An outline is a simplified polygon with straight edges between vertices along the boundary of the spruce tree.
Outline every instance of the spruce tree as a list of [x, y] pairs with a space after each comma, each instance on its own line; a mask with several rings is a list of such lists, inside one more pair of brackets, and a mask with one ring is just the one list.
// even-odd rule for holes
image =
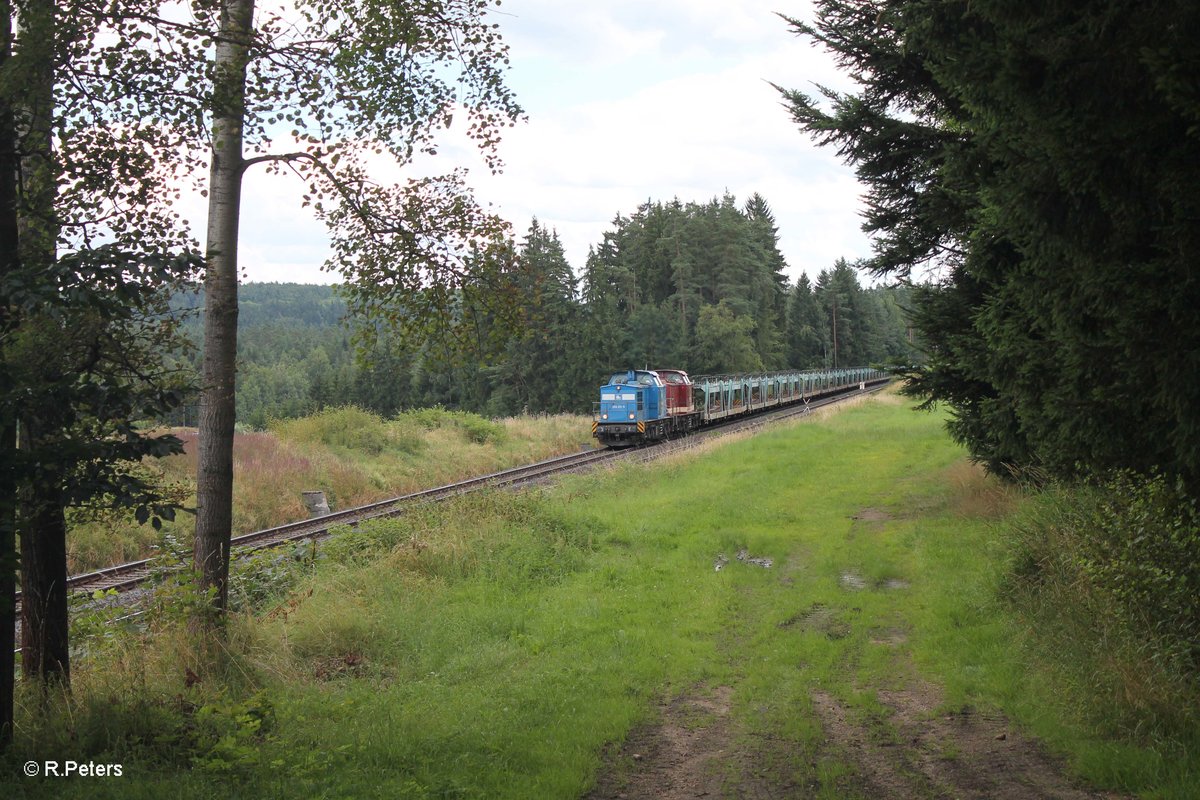
[[786, 336], [788, 366], [797, 369], [807, 369], [825, 366], [825, 356], [828, 346], [822, 310], [807, 274], [801, 274], [788, 297]]
[[859, 85], [853, 93], [785, 93], [797, 123], [824, 143], [834, 144], [868, 187], [864, 228], [875, 235], [874, 273], [902, 279], [920, 270], [933, 269], [934, 284], [914, 294], [915, 323], [930, 357], [912, 385], [931, 402], [946, 401], [954, 413], [952, 428], [978, 458], [996, 468], [1037, 466], [1055, 475], [1114, 468], [1163, 469], [1200, 483], [1200, 280], [1193, 272], [1200, 252], [1200, 199], [1194, 191], [1200, 159], [1200, 104], [1189, 77], [1197, 72], [1193, 33], [1200, 27], [1200, 7], [1172, 2], [1128, 3], [1106, 0], [1020, 8], [1002, 0], [864, 3], [822, 0], [814, 24], [792, 21], [794, 29], [827, 47]]

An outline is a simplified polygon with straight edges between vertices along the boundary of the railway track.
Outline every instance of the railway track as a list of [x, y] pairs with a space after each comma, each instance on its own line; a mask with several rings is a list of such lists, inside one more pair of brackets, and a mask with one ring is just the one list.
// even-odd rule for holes
[[[235, 556], [293, 541], [328, 537], [332, 528], [344, 525], [354, 525], [368, 520], [398, 515], [418, 503], [439, 501], [487, 487], [503, 487], [531, 483], [549, 476], [579, 470], [622, 455], [620, 451], [592, 450], [563, 456], [381, 501], [234, 537], [231, 541], [231, 553]], [[149, 558], [68, 577], [68, 589], [75, 593], [91, 593], [113, 589], [119, 592], [131, 589], [147, 581], [157, 568]], [[18, 591], [17, 596], [19, 610], [20, 595]]]
[[[687, 437], [638, 448], [593, 450], [566, 455], [458, 482], [235, 537], [231, 540], [232, 556], [237, 556], [288, 542], [327, 538], [333, 528], [401, 514], [418, 504], [440, 501], [488, 487], [517, 487], [544, 482], [555, 476], [592, 468], [600, 464], [626, 459], [648, 461], [666, 454], [692, 448], [714, 438], [803, 415], [813, 409], [837, 403], [849, 397], [877, 391], [888, 382], [882, 379], [862, 390], [854, 389], [808, 402], [762, 412], [748, 418], [737, 419], [712, 426]], [[157, 568], [149, 558], [69, 577], [67, 582], [70, 592], [90, 594], [112, 590], [123, 593], [148, 581]], [[18, 616], [20, 607], [20, 592], [17, 592]]]

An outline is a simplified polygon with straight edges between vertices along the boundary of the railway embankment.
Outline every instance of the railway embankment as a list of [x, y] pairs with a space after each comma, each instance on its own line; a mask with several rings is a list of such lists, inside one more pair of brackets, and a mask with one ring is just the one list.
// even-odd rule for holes
[[[1044, 630], [1041, 614], [1086, 615], [1062, 595], [1046, 610], [1013, 559], [1028, 545], [1032, 497], [983, 476], [946, 437], [939, 417], [911, 412], [904, 400], [889, 394], [646, 464], [628, 464], [530, 491], [476, 493], [334, 536], [318, 551], [263, 555], [219, 667], [203, 671], [182, 621], [188, 597], [164, 595], [145, 631], [98, 637], [76, 674], [68, 725], [39, 726], [27, 699], [14, 762], [5, 778], [22, 797], [75, 796], [229, 797], [231, 785], [243, 796], [592, 798], [759, 797], [1189, 797], [1197, 774], [1195, 718], [1159, 709], [1165, 696], [1187, 705], [1187, 685], [1158, 680], [1126, 648], [1096, 649], [1065, 626]], [[25, 778], [19, 774], [24, 759], [121, 764], [117, 778]]]
[[[564, 414], [514, 417], [494, 421], [470, 413], [431, 408], [405, 411], [389, 419], [352, 407], [329, 408], [305, 417], [274, 421], [266, 431], [237, 431], [234, 444], [234, 536], [305, 519], [309, 515], [301, 496], [307, 490], [320, 490], [337, 511], [579, 450], [591, 444], [587, 417]], [[139, 524], [132, 511], [73, 511], [68, 539], [70, 573], [78, 574], [152, 556], [162, 546], [162, 537], [149, 525]], [[196, 430], [183, 428], [171, 431], [183, 441], [186, 453], [141, 466], [145, 476], [185, 508], [195, 508]], [[190, 548], [195, 516], [181, 512], [163, 526], [166, 534], [185, 549]]]

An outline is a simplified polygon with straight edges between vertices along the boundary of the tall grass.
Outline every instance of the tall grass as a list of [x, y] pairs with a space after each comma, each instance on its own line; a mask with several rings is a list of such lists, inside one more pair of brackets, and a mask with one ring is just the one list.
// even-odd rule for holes
[[[571, 415], [529, 416], [498, 420], [438, 408], [409, 411], [389, 420], [352, 406], [326, 410], [305, 418], [273, 422], [268, 432], [237, 432], [234, 443], [234, 534], [246, 533], [304, 518], [306, 511], [300, 493], [311, 490], [324, 491], [332, 509], [346, 508], [574, 451], [590, 443], [590, 426], [586, 418]], [[149, 525], [138, 525], [130, 513], [110, 511], [73, 514], [68, 538], [70, 570], [77, 573], [152, 554], [160, 535]], [[145, 464], [185, 507], [195, 508], [196, 432], [190, 428], [171, 431], [184, 442], [185, 454]], [[193, 516], [183, 512], [165, 529], [176, 541], [189, 542], [194, 528]]]

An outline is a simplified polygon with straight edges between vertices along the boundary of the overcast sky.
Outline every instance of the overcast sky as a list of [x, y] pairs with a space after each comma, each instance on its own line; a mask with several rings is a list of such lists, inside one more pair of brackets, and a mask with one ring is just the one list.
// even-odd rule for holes
[[[804, 271], [813, 276], [842, 256], [851, 259], [870, 254], [858, 214], [861, 186], [829, 149], [819, 150], [792, 122], [770, 82], [811, 92], [814, 84], [845, 86], [826, 55], [794, 36], [775, 12], [808, 19], [811, 3], [774, 0], [505, 0], [495, 16], [509, 45], [512, 64], [509, 81], [529, 119], [507, 133], [499, 149], [506, 165], [502, 174], [492, 177], [477, 159], [455, 146], [442, 149], [440, 170], [466, 165], [480, 199], [492, 203], [522, 236], [533, 216], [559, 233], [573, 268], [581, 271], [590, 245], [597, 244], [617, 214], [628, 215], [647, 200], [704, 202], [728, 190], [740, 203], [757, 190], [774, 209], [791, 278]], [[324, 232], [299, 206], [297, 185], [253, 170], [247, 177], [241, 233], [243, 276], [248, 281], [334, 282], [337, 277], [319, 269], [328, 252]]]

